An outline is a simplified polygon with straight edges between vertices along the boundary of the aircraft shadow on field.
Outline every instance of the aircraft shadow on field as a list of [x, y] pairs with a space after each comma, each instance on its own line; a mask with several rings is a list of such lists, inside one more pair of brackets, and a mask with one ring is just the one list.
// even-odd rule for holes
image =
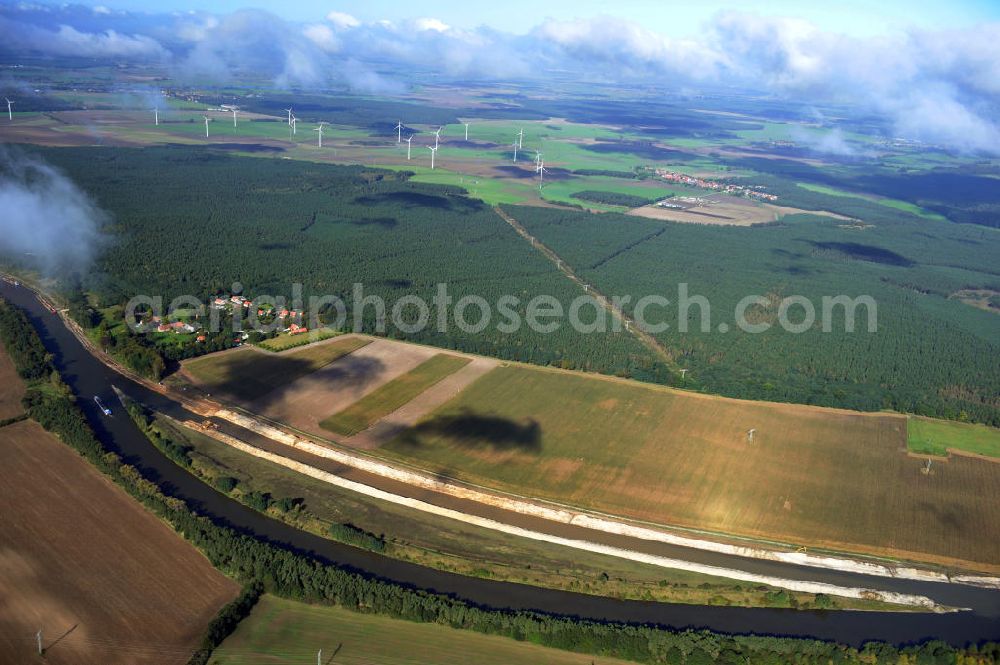
[[456, 414], [436, 416], [413, 427], [399, 437], [400, 443], [416, 447], [420, 446], [424, 437], [446, 437], [461, 446], [472, 448], [488, 447], [498, 450], [518, 449], [536, 452], [541, 449], [541, 426], [534, 420], [521, 421], [495, 416], [479, 414], [467, 410]]
[[[272, 388], [258, 399], [255, 408], [266, 408], [271, 403], [271, 399], [280, 393], [279, 389], [294, 384], [297, 390], [311, 388], [321, 389], [331, 382], [350, 384], [358, 382], [372, 375], [378, 376], [385, 368], [384, 362], [376, 358], [348, 354], [317, 370], [313, 370], [308, 361], [289, 358], [285, 360], [306, 365], [300, 369], [291, 370], [300, 378], [290, 382], [277, 380], [272, 383]], [[240, 377], [233, 377], [233, 382], [239, 383]]]

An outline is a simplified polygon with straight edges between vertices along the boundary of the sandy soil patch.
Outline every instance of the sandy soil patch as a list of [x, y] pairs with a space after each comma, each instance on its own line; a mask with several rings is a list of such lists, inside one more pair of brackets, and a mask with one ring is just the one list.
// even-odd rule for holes
[[452, 398], [477, 379], [495, 367], [498, 363], [492, 359], [482, 358], [475, 358], [468, 365], [437, 383], [400, 408], [376, 422], [368, 429], [344, 440], [342, 442], [356, 448], [372, 449], [380, 446], [415, 424], [426, 415]]
[[326, 417], [343, 409], [390, 380], [412, 369], [438, 352], [434, 349], [401, 343], [384, 339], [376, 340], [315, 372], [277, 389], [250, 405], [249, 410], [321, 437], [329, 438], [330, 433], [320, 427], [319, 422]]
[[747, 226], [776, 221], [785, 215], [800, 214], [819, 215], [854, 222], [853, 218], [826, 211], [815, 211], [758, 202], [736, 197], [717, 195], [711, 195], [703, 197], [679, 197], [667, 200], [665, 205], [652, 204], [631, 210], [628, 214], [651, 219], [700, 224], [715, 225]]

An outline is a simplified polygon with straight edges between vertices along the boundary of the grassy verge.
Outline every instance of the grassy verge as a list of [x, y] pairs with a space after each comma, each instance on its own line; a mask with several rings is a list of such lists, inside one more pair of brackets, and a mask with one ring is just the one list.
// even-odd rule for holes
[[985, 425], [933, 419], [915, 416], [907, 420], [907, 444], [910, 452], [945, 456], [952, 449], [989, 457], [1000, 458], [1000, 430]]
[[386, 383], [345, 409], [321, 421], [320, 425], [326, 430], [346, 436], [351, 436], [366, 429], [374, 422], [398, 409], [435, 384], [459, 370], [471, 361], [467, 358], [442, 354], [437, 354], [410, 371]]
[[398, 665], [508, 665], [512, 663], [544, 663], [548, 665], [612, 665], [628, 661], [566, 652], [527, 643], [430, 624], [417, 624], [378, 616], [357, 614], [337, 607], [318, 606], [264, 595], [250, 614], [216, 651], [209, 663], [216, 665], [248, 665], [252, 663], [315, 663], [318, 650], [322, 650], [323, 662], [338, 663], [392, 663]]
[[318, 331], [305, 333], [294, 335], [282, 335], [264, 340], [258, 344], [259, 347], [268, 350], [278, 352], [285, 351], [328, 339], [337, 336], [342, 333], [337, 331], [326, 329], [322, 329]]

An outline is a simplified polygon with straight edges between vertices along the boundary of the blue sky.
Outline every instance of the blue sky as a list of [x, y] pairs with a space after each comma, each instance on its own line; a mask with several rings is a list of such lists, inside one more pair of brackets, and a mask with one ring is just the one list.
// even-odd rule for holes
[[456, 27], [469, 28], [485, 25], [508, 32], [524, 33], [548, 17], [557, 19], [588, 18], [606, 14], [634, 21], [663, 34], [674, 37], [692, 36], [719, 11], [736, 10], [771, 16], [806, 18], [826, 30], [860, 37], [880, 35], [907, 28], [963, 28], [982, 22], [1000, 20], [1000, 0], [978, 0], [933, 1], [925, 0], [859, 0], [826, 2], [794, 0], [687, 0], [622, 0], [612, 3], [602, 0], [506, 0], [502, 2], [457, 2], [453, 0], [422, 0], [407, 2], [396, 0], [367, 0], [360, 2], [245, 0], [165, 0], [154, 4], [146, 0], [102, 0], [81, 3], [137, 11], [209, 10], [220, 14], [247, 7], [265, 9], [289, 20], [302, 21], [318, 20], [331, 11], [346, 12], [364, 21], [434, 17]]

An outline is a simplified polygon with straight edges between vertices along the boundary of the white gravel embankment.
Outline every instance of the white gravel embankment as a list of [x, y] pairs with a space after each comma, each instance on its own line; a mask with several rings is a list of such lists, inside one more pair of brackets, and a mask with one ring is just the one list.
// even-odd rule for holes
[[280, 443], [374, 474], [426, 489], [531, 516], [620, 535], [696, 549], [749, 558], [772, 560], [790, 564], [861, 574], [918, 581], [959, 583], [978, 587], [1000, 589], [1000, 578], [971, 575], [950, 576], [938, 571], [821, 555], [805, 552], [779, 551], [694, 538], [626, 522], [605, 516], [555, 507], [520, 498], [495, 494], [447, 482], [363, 456], [331, 448], [291, 434], [247, 415], [227, 410], [219, 410], [217, 416]]
[[[239, 450], [333, 485], [375, 498], [476, 526], [512, 535], [667, 568], [687, 571], [746, 582], [767, 585], [805, 593], [820, 593], [858, 599], [875, 600], [930, 609], [941, 609], [934, 601], [925, 596], [897, 593], [859, 587], [846, 587], [813, 581], [791, 580], [649, 554], [589, 541], [566, 538], [523, 528], [486, 518], [464, 513], [386, 491], [343, 478], [337, 475], [265, 450], [254, 447], [224, 433], [208, 430], [207, 434]], [[361, 460], [292, 436], [239, 414], [228, 412], [217, 415], [272, 439], [311, 452], [318, 448], [325, 452], [322, 456], [340, 461], [343, 456], [359, 462], [382, 466], [369, 460]], [[420, 476], [410, 472], [390, 467], [395, 473]], [[545, 511], [556, 513], [563, 512], [541, 507]], [[440, 481], [419, 477], [433, 484]], [[399, 480], [404, 480], [405, 476], [392, 475]], [[475, 491], [464, 488], [455, 488], [464, 491]], [[354, 462], [356, 468], [365, 468]], [[431, 487], [421, 482], [421, 487]], [[570, 524], [568, 519], [559, 520]]]

